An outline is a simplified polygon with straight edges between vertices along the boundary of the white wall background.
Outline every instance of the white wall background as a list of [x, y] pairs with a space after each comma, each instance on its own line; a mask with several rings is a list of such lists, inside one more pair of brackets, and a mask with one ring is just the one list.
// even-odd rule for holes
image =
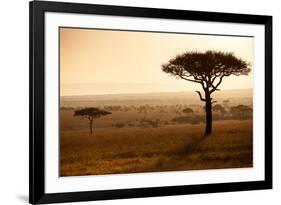
[[[28, 105], [28, 47], [29, 43], [28, 32], [28, 0], [18, 0], [10, 1], [6, 0], [1, 2], [0, 19], [1, 28], [0, 35], [0, 133], [0, 161], [1, 165], [0, 172], [0, 204], [27, 204], [28, 198]], [[223, 0], [163, 0], [159, 1], [129, 0], [71, 0], [74, 2], [81, 2], [101, 4], [164, 8], [193, 10], [259, 14], [273, 15], [273, 54], [273, 62], [274, 112], [274, 190], [208, 194], [150, 198], [92, 202], [78, 203], [81, 204], [111, 205], [148, 204], [182, 204], [235, 205], [244, 203], [259, 204], [279, 204], [281, 201], [281, 195], [280, 191], [281, 185], [280, 177], [281, 173], [280, 166], [280, 152], [281, 148], [280, 139], [280, 121], [281, 111], [279, 105], [281, 102], [279, 89], [281, 85], [279, 78], [281, 75], [281, 63], [280, 59], [281, 47], [280, 41], [281, 31], [281, 15], [279, 1], [273, 0], [254, 1], [248, 0], [231, 0], [227, 1]]]

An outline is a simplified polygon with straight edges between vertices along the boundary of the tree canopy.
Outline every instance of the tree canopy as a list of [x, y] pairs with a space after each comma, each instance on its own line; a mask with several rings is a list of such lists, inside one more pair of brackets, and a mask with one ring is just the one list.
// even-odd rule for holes
[[213, 110], [216, 112], [226, 113], [225, 109], [224, 108], [221, 104], [216, 104], [213, 106]]
[[186, 80], [191, 82], [200, 83], [204, 89], [210, 88], [211, 93], [218, 89], [218, 87], [221, 83], [223, 78], [232, 75], [237, 75], [235, 76], [243, 75], [247, 75], [251, 71], [250, 64], [240, 58], [235, 57], [233, 53], [229, 52], [213, 51], [209, 51], [203, 52], [193, 52], [195, 51], [186, 52], [173, 58], [166, 64], [162, 64], [162, 70], [167, 73], [171, 74], [172, 76]]
[[241, 105], [234, 106], [230, 108], [230, 112], [235, 113], [239, 113], [237, 114], [243, 113], [247, 113], [252, 112], [252, 108], [248, 106], [240, 104]]
[[96, 108], [92, 107], [90, 108], [86, 108], [78, 110], [75, 111], [74, 116], [82, 116], [86, 117], [90, 116], [91, 117], [96, 118], [100, 117], [104, 115], [108, 115], [112, 113], [110, 112]]

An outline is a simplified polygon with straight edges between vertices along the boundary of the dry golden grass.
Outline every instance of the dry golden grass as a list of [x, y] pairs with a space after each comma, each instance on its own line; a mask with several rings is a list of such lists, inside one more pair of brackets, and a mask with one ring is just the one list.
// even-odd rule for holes
[[195, 170], [206, 169], [252, 167], [252, 120], [246, 120], [242, 121], [234, 120], [230, 121], [214, 121], [213, 135], [203, 138], [204, 124], [192, 125], [169, 125], [153, 128], [125, 127], [121, 129], [110, 127], [111, 128], [102, 127], [95, 129], [93, 135], [90, 136], [86, 121], [82, 121], [86, 126], [82, 129], [75, 129], [70, 126], [62, 126], [60, 144], [60, 176], [66, 176], [89, 175], [127, 173], [166, 171]]

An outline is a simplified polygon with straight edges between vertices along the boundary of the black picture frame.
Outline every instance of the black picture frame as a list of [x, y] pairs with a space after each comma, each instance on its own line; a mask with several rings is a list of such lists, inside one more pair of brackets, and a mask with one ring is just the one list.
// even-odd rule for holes
[[[129, 7], [71, 3], [36, 1], [32, 1], [29, 6], [30, 18], [30, 32], [29, 30], [30, 54], [29, 58], [30, 64], [30, 84], [29, 88], [30, 96], [29, 118], [30, 126], [29, 130], [30, 134], [29, 153], [30, 153], [29, 162], [29, 202], [32, 204], [38, 204], [64, 202], [86, 201], [97, 200], [115, 199], [147, 197], [192, 194], [252, 190], [268, 189], [272, 188], [272, 16], [238, 14], [207, 12], [146, 8]], [[44, 138], [45, 128], [44, 124], [45, 110], [45, 87], [44, 66], [45, 62], [44, 55], [44, 37], [45, 27], [44, 16], [45, 12], [79, 13], [82, 14], [95, 14], [115, 16], [146, 17], [168, 19], [194, 20], [215, 22], [240, 23], [264, 25], [265, 29], [265, 77], [265, 131], [264, 135], [265, 139], [265, 180], [261, 181], [253, 181], [229, 183], [205, 184], [144, 188], [124, 189], [100, 191], [86, 191], [66, 193], [45, 193], [45, 163], [44, 159], [45, 151]]]

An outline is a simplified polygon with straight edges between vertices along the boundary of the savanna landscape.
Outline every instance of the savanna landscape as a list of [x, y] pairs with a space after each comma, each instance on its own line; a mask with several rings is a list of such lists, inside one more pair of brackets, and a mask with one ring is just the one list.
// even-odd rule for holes
[[253, 167], [253, 68], [251, 64], [253, 57], [253, 37], [191, 34], [177, 34], [171, 33], [85, 29], [60, 27], [60, 102], [59, 121], [60, 133], [59, 158], [60, 164], [59, 173], [60, 177], [75, 176], [136, 173], [241, 168]]
[[[223, 168], [252, 167], [252, 99], [248, 97], [252, 90], [234, 90], [220, 93], [214, 112], [213, 134], [208, 137], [204, 137], [204, 106], [192, 92], [155, 94], [145, 95], [116, 95], [73, 97], [62, 98], [60, 115], [61, 131], [61, 165], [60, 172], [61, 176], [108, 174], [165, 171], [170, 171]], [[93, 125], [93, 134], [90, 133], [88, 120], [81, 117], [74, 116], [74, 111], [84, 107], [97, 107], [111, 112], [111, 114], [95, 119]], [[189, 97], [191, 104], [184, 104]], [[220, 96], [230, 96], [224, 99]], [[193, 111], [183, 112], [189, 109]]]

